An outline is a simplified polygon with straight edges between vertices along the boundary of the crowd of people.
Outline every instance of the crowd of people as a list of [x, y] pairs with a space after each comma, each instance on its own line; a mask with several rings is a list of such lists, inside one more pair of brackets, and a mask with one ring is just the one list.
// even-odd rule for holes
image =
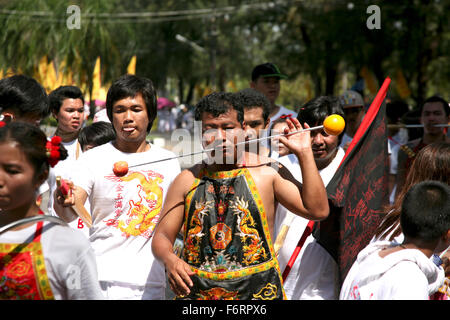
[[[109, 88], [105, 107], [107, 120], [85, 125], [83, 93], [76, 86], [63, 86], [47, 94], [37, 81], [23, 74], [0, 79], [0, 299], [58, 299], [167, 300], [166, 282], [178, 300], [254, 300], [421, 299], [448, 299], [450, 295], [450, 186], [450, 141], [446, 125], [450, 121], [449, 103], [437, 95], [426, 99], [419, 111], [423, 131], [418, 136], [401, 125], [410, 112], [408, 106], [398, 101], [387, 101], [386, 116], [390, 125], [386, 143], [389, 149], [389, 187], [390, 203], [383, 207], [384, 218], [367, 247], [354, 257], [354, 263], [344, 280], [339, 278], [339, 266], [332, 256], [312, 235], [308, 236], [287, 278], [282, 279], [282, 273], [308, 223], [325, 219], [331, 214], [326, 187], [338, 168], [367, 110], [362, 94], [350, 89], [339, 96], [318, 96], [294, 111], [277, 103], [282, 79], [287, 78], [274, 63], [264, 63], [253, 68], [249, 87], [238, 92], [214, 92], [200, 99], [191, 116], [201, 123], [201, 139], [205, 153], [204, 160], [183, 171], [174, 152], [157, 146], [147, 140], [154, 121], [159, 116], [156, 91], [150, 79], [127, 74], [120, 77]], [[323, 130], [301, 131], [320, 124], [331, 114], [341, 115], [346, 121], [345, 132], [332, 136]], [[54, 134], [48, 137], [39, 128], [40, 121], [51, 115], [58, 121]], [[279, 248], [273, 246], [285, 225], [290, 228]], [[120, 173], [112, 169], [120, 162], [126, 162], [128, 169]], [[80, 207], [85, 207], [89, 216], [79, 215]]]

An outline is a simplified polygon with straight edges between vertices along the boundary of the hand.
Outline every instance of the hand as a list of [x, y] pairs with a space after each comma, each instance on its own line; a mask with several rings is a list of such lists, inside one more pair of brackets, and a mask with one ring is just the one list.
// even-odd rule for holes
[[[299, 132], [291, 135], [285, 136], [280, 136], [279, 141], [285, 145], [292, 153], [297, 154], [301, 153], [305, 150], [311, 150], [311, 140], [310, 131]], [[289, 117], [286, 121], [288, 127], [284, 129], [284, 134], [287, 134], [301, 130], [310, 128], [308, 124], [304, 122], [304, 129], [296, 117], [291, 119]]]
[[66, 180], [64, 181], [68, 187], [67, 193], [63, 192], [63, 188], [62, 187], [58, 187], [56, 188], [55, 197], [56, 202], [60, 205], [64, 207], [74, 206], [75, 202], [75, 198], [73, 192], [76, 188], [73, 183], [74, 182]]
[[194, 275], [190, 267], [186, 262], [179, 258], [174, 254], [172, 258], [166, 265], [168, 276], [169, 283], [172, 290], [177, 296], [183, 296], [188, 295], [190, 292], [189, 286], [190, 287], [194, 286], [190, 276]]

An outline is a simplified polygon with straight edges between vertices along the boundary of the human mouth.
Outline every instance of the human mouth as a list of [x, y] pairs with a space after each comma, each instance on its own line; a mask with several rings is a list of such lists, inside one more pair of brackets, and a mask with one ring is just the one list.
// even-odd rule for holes
[[123, 130], [122, 131], [129, 133], [131, 133], [136, 130], [135, 129], [134, 127], [125, 127], [121, 129]]
[[313, 154], [315, 155], [319, 155], [319, 156], [324, 154], [326, 153], [326, 149], [313, 149]]

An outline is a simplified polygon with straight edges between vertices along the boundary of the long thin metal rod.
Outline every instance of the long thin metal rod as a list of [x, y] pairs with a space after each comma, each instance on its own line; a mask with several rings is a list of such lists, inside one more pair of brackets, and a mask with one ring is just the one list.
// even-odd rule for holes
[[[425, 126], [422, 124], [388, 124], [387, 127], [390, 128], [422, 128]], [[433, 125], [433, 127], [440, 127], [444, 128], [446, 127], [450, 127], [450, 124], [435, 124], [437, 125]]]
[[1, 234], [15, 227], [17, 227], [25, 224], [32, 223], [40, 221], [45, 220], [59, 224], [65, 225], [68, 224], [61, 219], [61, 218], [53, 216], [47, 215], [37, 215], [39, 216], [35, 216], [29, 217], [14, 221], [0, 228], [0, 234]]
[[[289, 136], [298, 133], [307, 131], [311, 131], [321, 129], [323, 128], [323, 124], [318, 126], [312, 127], [305, 129], [299, 130], [285, 134], [283, 133], [273, 135], [245, 141], [240, 142], [235, 144], [236, 146], [246, 144], [252, 143], [272, 138], [282, 136]], [[191, 156], [203, 153], [208, 152], [214, 151], [217, 148], [208, 148], [210, 149], [205, 149], [200, 151], [194, 152], [187, 154], [171, 157], [166, 158], [152, 161], [139, 164], [131, 165], [128, 166], [128, 168], [136, 167], [149, 164], [177, 159], [183, 157]]]

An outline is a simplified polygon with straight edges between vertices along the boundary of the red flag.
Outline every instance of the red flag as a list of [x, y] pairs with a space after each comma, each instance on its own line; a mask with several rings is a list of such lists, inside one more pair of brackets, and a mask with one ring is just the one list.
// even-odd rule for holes
[[386, 113], [384, 100], [391, 80], [387, 77], [372, 103], [354, 137], [337, 171], [327, 186], [327, 190], [330, 207], [330, 214], [328, 218], [316, 224], [316, 228], [313, 233], [318, 242], [332, 255], [339, 265], [341, 284], [359, 253], [371, 240], [383, 217], [383, 208], [388, 202], [388, 162]]

